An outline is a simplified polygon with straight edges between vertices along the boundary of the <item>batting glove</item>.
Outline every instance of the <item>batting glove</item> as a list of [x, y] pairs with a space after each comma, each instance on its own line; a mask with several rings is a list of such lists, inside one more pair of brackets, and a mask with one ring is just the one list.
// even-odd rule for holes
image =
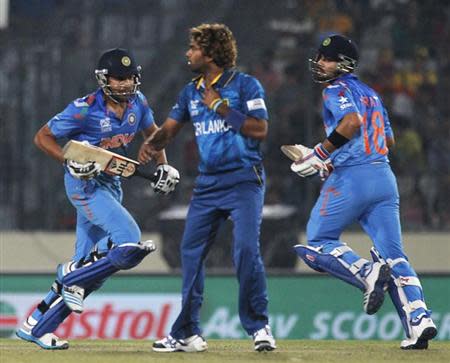
[[151, 185], [153, 188], [154, 192], [161, 194], [167, 195], [175, 190], [177, 184], [179, 183], [180, 177], [178, 170], [171, 166], [167, 164], [162, 164], [157, 167], [156, 173], [155, 171], [154, 175], [156, 178], [157, 182], [152, 182]]
[[72, 176], [78, 179], [87, 180], [94, 178], [100, 174], [101, 168], [100, 164], [94, 161], [89, 161], [86, 163], [79, 163], [73, 160], [66, 160], [65, 163], [66, 166]]
[[331, 167], [331, 162], [329, 159], [329, 153], [323, 148], [322, 144], [318, 144], [313, 149], [302, 146], [302, 151], [303, 157], [297, 161], [291, 164], [291, 170], [297, 174], [302, 177], [309, 177], [313, 176], [318, 173], [322, 180], [326, 179], [330, 172], [328, 166], [329, 164]]

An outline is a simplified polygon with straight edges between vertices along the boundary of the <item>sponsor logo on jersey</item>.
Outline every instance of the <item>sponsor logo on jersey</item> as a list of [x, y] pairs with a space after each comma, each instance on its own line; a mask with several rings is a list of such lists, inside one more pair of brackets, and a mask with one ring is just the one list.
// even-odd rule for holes
[[108, 117], [101, 119], [100, 122], [101, 132], [105, 132], [104, 133], [112, 131], [112, 127], [110, 118]]
[[128, 118], [127, 116], [127, 121], [130, 125], [134, 125], [136, 122], [137, 118], [135, 114], [135, 113], [130, 112], [132, 113], [129, 113]]
[[224, 119], [214, 119], [216, 120], [212, 120], [205, 122], [195, 122], [193, 123], [195, 130], [195, 136], [199, 136], [213, 134], [218, 134], [227, 132], [231, 127], [226, 123]]
[[124, 146], [130, 143], [133, 139], [135, 134], [131, 133], [132, 134], [119, 134], [114, 136], [110, 138], [103, 138], [100, 143], [99, 147], [106, 149], [111, 149], [121, 147], [122, 145]]
[[254, 99], [247, 101], [247, 107], [249, 111], [255, 110], [262, 109], [266, 110], [266, 107], [264, 99], [260, 98], [256, 98], [258, 99]]
[[196, 116], [199, 114], [198, 106], [198, 102], [199, 104], [200, 100], [192, 100], [191, 99], [189, 108], [191, 117]]
[[347, 108], [352, 106], [352, 103], [348, 101], [348, 98], [343, 96], [341, 96], [338, 100], [340, 104], [339, 108], [342, 110], [346, 109]]

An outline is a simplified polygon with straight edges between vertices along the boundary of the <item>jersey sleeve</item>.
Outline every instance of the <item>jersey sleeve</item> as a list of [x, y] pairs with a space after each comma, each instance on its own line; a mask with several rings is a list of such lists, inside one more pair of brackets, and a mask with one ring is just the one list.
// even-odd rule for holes
[[349, 89], [343, 86], [330, 86], [325, 89], [323, 93], [324, 107], [330, 111], [336, 121], [338, 122], [343, 119], [344, 116], [351, 113], [359, 113], [358, 109], [354, 99]]
[[139, 126], [139, 130], [144, 130], [150, 127], [154, 122], [154, 118], [153, 111], [150, 107], [146, 98], [142, 93], [139, 93], [139, 98], [141, 102], [142, 113], [142, 117]]
[[386, 137], [391, 138], [395, 137], [394, 136], [394, 133], [392, 128], [391, 125], [387, 110], [383, 106], [383, 118], [384, 122], [385, 132]]
[[262, 86], [259, 81], [255, 78], [247, 75], [244, 79], [241, 90], [241, 101], [244, 107], [246, 115], [259, 119], [268, 120], [269, 117], [265, 102], [265, 92]]
[[61, 112], [56, 115], [48, 121], [47, 125], [52, 133], [56, 138], [62, 138], [69, 137], [76, 134], [81, 133], [83, 129], [83, 123], [89, 109], [89, 105], [84, 98], [75, 100], [71, 103]]
[[177, 101], [169, 113], [168, 117], [173, 119], [179, 122], [185, 122], [189, 121], [190, 117], [188, 106], [188, 98], [189, 100], [188, 93], [188, 86], [186, 86], [180, 93], [178, 97]]

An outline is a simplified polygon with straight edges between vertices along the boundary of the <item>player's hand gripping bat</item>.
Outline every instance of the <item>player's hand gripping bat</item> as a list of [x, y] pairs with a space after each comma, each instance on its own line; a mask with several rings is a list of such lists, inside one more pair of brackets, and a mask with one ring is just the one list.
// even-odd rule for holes
[[281, 150], [288, 158], [294, 162], [291, 166], [291, 170], [295, 172], [302, 177], [308, 177], [319, 173], [320, 179], [325, 180], [334, 169], [333, 165], [329, 159], [326, 160], [322, 163], [318, 163], [321, 165], [312, 166], [305, 169], [302, 165], [302, 169], [300, 172], [297, 170], [298, 166], [304, 163], [304, 162], [308, 163], [307, 158], [313, 153], [313, 149], [312, 149], [300, 144], [293, 145], [282, 145]]
[[121, 176], [127, 178], [134, 176], [139, 176], [156, 183], [159, 178], [152, 174], [144, 172], [138, 168], [140, 164], [139, 162], [121, 155], [90, 144], [74, 140], [70, 140], [63, 148], [63, 154], [65, 159], [73, 160], [79, 163], [86, 163], [89, 161], [94, 161], [100, 164], [101, 170], [108, 174]]
[[295, 161], [293, 162], [298, 161], [303, 158], [304, 154], [308, 152], [309, 148], [299, 144], [295, 145], [283, 145], [281, 146], [281, 150], [290, 160]]

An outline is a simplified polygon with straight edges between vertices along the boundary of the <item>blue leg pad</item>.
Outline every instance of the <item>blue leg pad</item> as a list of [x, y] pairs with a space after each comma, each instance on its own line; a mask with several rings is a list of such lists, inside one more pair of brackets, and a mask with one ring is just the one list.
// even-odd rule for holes
[[98, 260], [87, 266], [84, 266], [74, 271], [69, 273], [63, 277], [62, 281], [65, 286], [69, 286], [76, 285], [86, 289], [90, 288], [95, 285], [100, 281], [104, 281], [108, 277], [119, 270], [119, 269], [112, 264], [108, 258], [103, 258]]
[[39, 320], [35, 327], [34, 326], [31, 332], [33, 336], [38, 338], [42, 336], [47, 333], [54, 332], [58, 327], [65, 319], [71, 312], [62, 299], [61, 300], [45, 312]]
[[294, 248], [297, 254], [308, 266], [317, 271], [322, 272], [326, 272], [364, 291], [365, 287], [361, 278], [350, 271], [349, 267], [345, 266], [345, 261], [338, 259], [340, 258], [326, 253], [322, 253], [315, 249], [307, 246], [297, 245]]
[[132, 243], [124, 244], [118, 246], [109, 251], [107, 258], [117, 269], [124, 270], [130, 269], [138, 265], [147, 255], [155, 250], [155, 246], [149, 241], [148, 241], [143, 244], [136, 244]]
[[[61, 300], [53, 306], [48, 309], [41, 317], [31, 332], [33, 336], [39, 338], [47, 333], [53, 333], [58, 327], [70, 314], [72, 312], [61, 298]], [[85, 291], [85, 298], [91, 294], [95, 289], [90, 289]], [[104, 281], [98, 282], [98, 288], [102, 285]]]
[[69, 286], [76, 285], [86, 289], [91, 288], [100, 281], [103, 281], [114, 273], [120, 270], [125, 270], [133, 268], [141, 262], [145, 256], [154, 251], [154, 246], [150, 247], [147, 245], [132, 243], [117, 246], [110, 250], [106, 256], [95, 261], [88, 265], [83, 266], [69, 273], [63, 277], [62, 282], [65, 286]]

